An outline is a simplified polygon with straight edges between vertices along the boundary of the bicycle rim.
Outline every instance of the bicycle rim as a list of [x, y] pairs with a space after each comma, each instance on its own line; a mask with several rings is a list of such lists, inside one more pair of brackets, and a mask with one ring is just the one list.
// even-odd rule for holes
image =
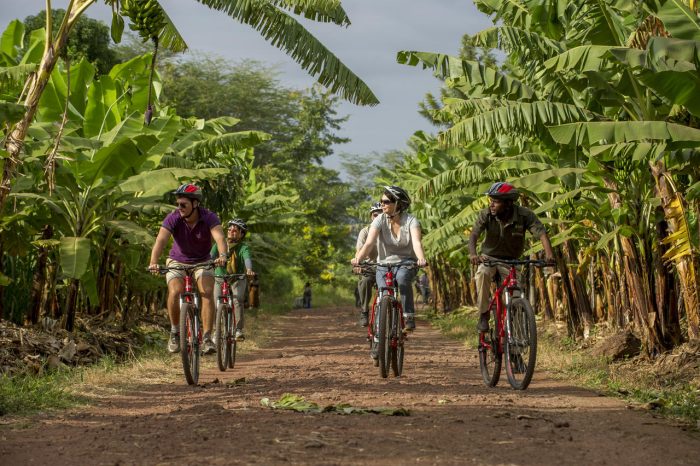
[[483, 380], [486, 385], [490, 387], [496, 386], [500, 377], [502, 361], [502, 354], [499, 350], [498, 341], [496, 337], [497, 322], [495, 318], [495, 313], [491, 314], [490, 330], [483, 337], [483, 344], [480, 335], [478, 348], [480, 367]]
[[377, 345], [377, 351], [379, 371], [382, 378], [386, 378], [388, 375], [390, 360], [391, 345], [390, 340], [390, 321], [391, 297], [385, 296], [380, 303], [379, 316], [378, 314], [379, 323], [377, 335], [378, 340]]
[[226, 304], [220, 304], [217, 306], [216, 321], [216, 336], [217, 364], [220, 371], [226, 371], [228, 364], [227, 358], [228, 356], [227, 339], [228, 329], [226, 323], [228, 310]]
[[510, 334], [506, 340], [505, 348], [506, 360], [506, 371], [509, 382], [514, 389], [523, 390], [527, 388], [533, 376], [536, 362], [537, 344], [537, 333], [534, 313], [528, 301], [524, 298], [514, 298], [508, 313], [508, 323], [510, 330]]
[[227, 364], [230, 369], [233, 369], [235, 365], [237, 343], [235, 337], [236, 322], [235, 315], [233, 309], [230, 309], [228, 316], [227, 336], [226, 343], [227, 343], [226, 350], [227, 360]]
[[181, 351], [180, 351], [184, 375], [187, 383], [191, 385], [197, 383], [191, 368], [191, 363], [195, 356], [195, 354], [198, 350], [194, 344], [196, 337], [193, 319], [192, 318], [192, 305], [186, 302], [181, 304], [180, 311], [180, 341]]
[[391, 327], [391, 336], [392, 334], [391, 343], [392, 347], [391, 360], [392, 370], [395, 377], [399, 377], [402, 372], [403, 360], [404, 352], [402, 331], [401, 326], [401, 322], [398, 309], [394, 307], [392, 312]]

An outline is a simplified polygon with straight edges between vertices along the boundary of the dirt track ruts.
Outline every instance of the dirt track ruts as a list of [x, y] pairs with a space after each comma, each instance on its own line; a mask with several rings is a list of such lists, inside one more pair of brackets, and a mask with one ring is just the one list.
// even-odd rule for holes
[[[486, 388], [481, 381], [476, 352], [442, 336], [423, 321], [408, 341], [403, 377], [381, 379], [370, 360], [362, 329], [356, 325], [356, 312], [348, 308], [298, 310], [276, 320], [269, 346], [240, 357], [234, 370], [220, 373], [211, 357], [199, 380], [204, 386], [188, 387], [180, 376], [174, 383], [148, 383], [81, 409], [23, 419], [5, 419], [0, 430], [0, 465], [49, 464], [329, 464], [584, 464], [589, 465], [700, 464], [700, 435], [638, 409], [631, 409], [625, 402], [569, 385], [537, 371], [528, 391], [517, 392], [510, 389], [504, 376], [497, 389]], [[260, 398], [276, 399], [287, 391], [323, 405], [343, 402], [362, 407], [389, 406], [410, 408], [410, 417], [367, 415], [305, 414], [261, 408]], [[231, 382], [244, 376], [247, 382], [236, 386]], [[174, 356], [171, 363], [176, 367], [180, 359]]]

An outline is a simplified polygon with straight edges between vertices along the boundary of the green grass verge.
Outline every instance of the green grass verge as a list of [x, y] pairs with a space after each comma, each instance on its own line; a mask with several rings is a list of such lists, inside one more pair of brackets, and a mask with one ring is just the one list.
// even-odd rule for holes
[[[547, 329], [539, 331], [537, 369], [549, 371], [555, 378], [565, 379], [578, 385], [593, 389], [634, 402], [643, 404], [649, 409], [664, 416], [674, 418], [697, 425], [700, 419], [700, 390], [692, 384], [677, 378], [660, 378], [648, 367], [646, 371], [642, 365], [635, 366], [635, 370], [631, 370], [623, 363], [610, 363], [604, 358], [597, 358], [580, 349], [568, 338], [559, 336], [556, 332]], [[443, 314], [432, 311], [426, 315], [432, 324], [447, 336], [464, 342], [466, 347], [477, 349], [477, 315], [475, 310], [470, 308], [461, 308], [448, 314]]]

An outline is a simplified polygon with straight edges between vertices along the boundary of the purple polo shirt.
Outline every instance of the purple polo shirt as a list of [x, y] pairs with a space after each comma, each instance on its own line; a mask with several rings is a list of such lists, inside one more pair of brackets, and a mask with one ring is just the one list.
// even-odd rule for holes
[[188, 226], [177, 210], [174, 211], [165, 218], [161, 226], [168, 230], [172, 234], [174, 242], [169, 254], [170, 258], [176, 261], [184, 263], [197, 263], [204, 262], [210, 259], [210, 252], [212, 245], [212, 240], [211, 229], [216, 226], [222, 223], [216, 214], [202, 207], [198, 207], [199, 213], [199, 221], [192, 227]]

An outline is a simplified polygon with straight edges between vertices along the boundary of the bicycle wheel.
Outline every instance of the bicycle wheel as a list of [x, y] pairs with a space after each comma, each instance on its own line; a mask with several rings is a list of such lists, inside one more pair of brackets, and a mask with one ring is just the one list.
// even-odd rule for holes
[[191, 385], [197, 383], [199, 372], [199, 343], [198, 339], [199, 329], [199, 325], [194, 306], [190, 303], [185, 302], [181, 304], [180, 313], [180, 335], [181, 355], [183, 370], [187, 383]]
[[228, 311], [227, 324], [226, 352], [227, 358], [227, 363], [229, 368], [233, 369], [235, 365], [237, 342], [235, 337], [236, 323], [235, 313], [233, 309], [229, 307]]
[[392, 299], [390, 296], [384, 296], [380, 303], [378, 318], [379, 319], [377, 336], [378, 338], [377, 347], [379, 372], [382, 379], [387, 377], [390, 364], [391, 350], [391, 321]]
[[395, 306], [392, 313], [392, 329], [391, 334], [393, 335], [391, 341], [392, 346], [391, 363], [393, 373], [395, 377], [399, 377], [402, 373], [404, 354], [404, 339], [403, 330], [401, 327], [401, 319], [398, 308]]
[[536, 324], [534, 313], [527, 299], [521, 297], [513, 299], [507, 316], [508, 320], [507, 324], [511, 335], [507, 335], [504, 352], [506, 357], [506, 371], [509, 382], [514, 389], [523, 390], [527, 388], [532, 378], [536, 362], [537, 340]]
[[490, 330], [483, 335], [483, 341], [481, 335], [479, 335], [479, 343], [478, 347], [480, 367], [483, 380], [486, 385], [490, 387], [495, 387], [499, 380], [501, 371], [502, 359], [502, 353], [500, 352], [497, 334], [498, 329], [496, 315], [494, 310], [490, 324]]
[[217, 364], [220, 371], [226, 371], [228, 364], [228, 353], [227, 340], [229, 332], [227, 324], [229, 310], [230, 306], [228, 304], [218, 303], [216, 314], [216, 328], [215, 326], [216, 336]]

